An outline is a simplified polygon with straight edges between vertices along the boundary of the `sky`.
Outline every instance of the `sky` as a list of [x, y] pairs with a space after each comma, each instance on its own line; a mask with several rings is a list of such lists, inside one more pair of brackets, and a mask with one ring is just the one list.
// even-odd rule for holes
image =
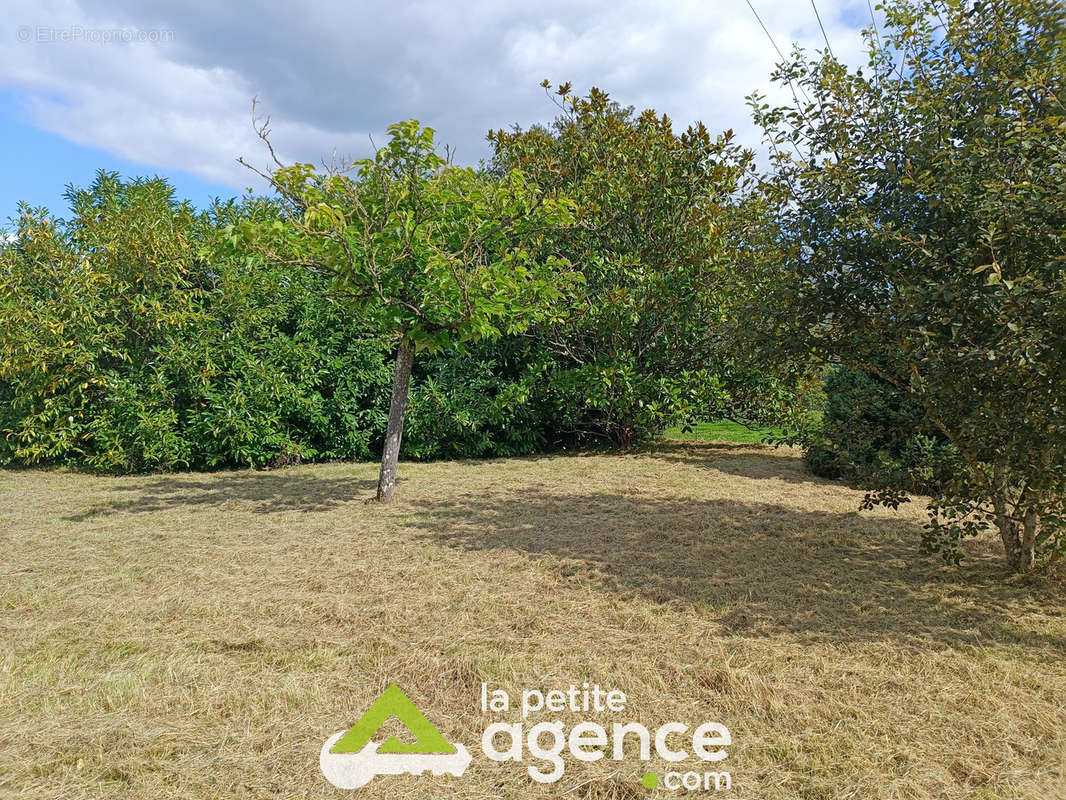
[[[457, 163], [476, 164], [488, 155], [487, 130], [549, 121], [557, 111], [538, 84], [572, 81], [575, 93], [597, 86], [623, 104], [665, 112], [681, 127], [699, 119], [714, 132], [732, 128], [743, 143], [758, 148], [762, 143], [743, 98], [755, 90], [784, 103], [786, 95], [768, 79], [779, 56], [745, 0], [544, 0], [534, 3], [481, 0], [451, 3], [422, 0], [322, 0], [302, 3], [201, 0], [6, 0], [0, 34], [0, 221], [15, 213], [19, 200], [62, 214], [67, 209], [62, 197], [66, 184], [87, 185], [98, 169], [167, 177], [180, 195], [203, 207], [212, 199], [264, 188], [260, 179], [236, 161], [239, 156], [264, 167], [270, 159], [252, 126], [252, 101], [271, 119], [272, 140], [284, 162], [366, 156], [390, 123], [413, 117], [437, 130], [438, 141], [452, 145]], [[816, 0], [825, 38], [810, 3], [799, 0], [751, 0], [781, 50], [797, 43], [811, 51], [823, 49], [827, 37], [836, 55], [851, 64], [863, 63], [860, 29], [871, 22], [868, 0]]]

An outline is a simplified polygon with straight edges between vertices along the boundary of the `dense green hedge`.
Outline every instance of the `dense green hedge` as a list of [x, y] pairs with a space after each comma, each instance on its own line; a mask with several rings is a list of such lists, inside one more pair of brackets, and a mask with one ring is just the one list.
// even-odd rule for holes
[[[125, 181], [103, 172], [90, 189], [70, 192], [70, 216], [57, 219], [41, 209], [21, 208], [16, 238], [0, 246], [0, 465], [48, 464], [120, 472], [274, 465], [318, 460], [378, 458], [385, 425], [391, 381], [393, 344], [377, 334], [336, 290], [329, 276], [262, 257], [231, 232], [243, 221], [269, 226], [279, 220], [279, 208], [268, 200], [249, 198], [217, 205], [202, 213], [179, 201], [161, 179]], [[405, 458], [425, 459], [526, 454], [569, 446], [643, 440], [672, 424], [710, 416], [729, 405], [757, 408], [763, 398], [779, 412], [789, 404], [775, 379], [748, 375], [731, 383], [744, 386], [749, 396], [728, 389], [733, 368], [726, 362], [705, 362], [703, 368], [678, 371], [630, 355], [628, 343], [583, 367], [559, 352], [559, 328], [542, 328], [441, 353], [421, 352], [416, 360], [403, 448]]]
[[130, 471], [269, 464], [314, 459], [370, 457], [390, 376], [381, 342], [366, 333], [329, 294], [326, 280], [307, 271], [265, 263], [227, 251], [220, 233], [236, 215], [272, 215], [269, 203], [219, 206], [202, 215], [174, 200], [168, 186], [159, 180], [124, 183], [104, 173], [90, 190], [71, 194], [72, 218], [66, 222], [23, 208], [18, 240], [4, 249], [0, 277], [0, 394], [0, 463], [76, 464], [97, 470]]
[[[377, 458], [384, 428], [391, 382], [391, 344], [368, 330], [326, 277], [295, 265], [272, 263], [236, 248], [226, 235], [227, 227], [241, 219], [271, 220], [278, 212], [261, 199], [220, 205], [201, 215], [175, 200], [168, 185], [156, 180], [125, 182], [103, 173], [91, 189], [70, 194], [71, 219], [58, 220], [39, 210], [22, 208], [18, 240], [5, 246], [0, 261], [0, 464], [60, 464], [117, 472], [271, 465], [312, 460]], [[557, 410], [543, 397], [548, 366], [528, 341], [512, 338], [483, 344], [451, 357], [423, 354], [415, 376], [405, 449], [408, 458], [526, 454], [562, 443], [552, 426]]]

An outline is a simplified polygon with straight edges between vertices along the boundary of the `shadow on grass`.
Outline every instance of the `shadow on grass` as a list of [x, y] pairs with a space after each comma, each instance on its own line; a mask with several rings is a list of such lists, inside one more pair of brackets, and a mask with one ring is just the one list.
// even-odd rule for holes
[[[516, 551], [557, 571], [566, 581], [609, 591], [622, 599], [635, 596], [690, 609], [718, 620], [724, 635], [750, 636], [792, 634], [820, 641], [892, 641], [902, 645], [968, 647], [1011, 646], [1030, 650], [1034, 657], [1062, 659], [1066, 642], [1052, 618], [1065, 612], [1062, 574], [1018, 578], [1006, 572], [1000, 552], [989, 542], [971, 543], [962, 567], [947, 567], [918, 551], [921, 527], [914, 521], [805, 507], [802, 501], [777, 502], [769, 490], [764, 501], [667, 497], [587, 491], [547, 490], [522, 485], [485, 491], [475, 481], [458, 492], [419, 493], [420, 486], [401, 485], [396, 508], [408, 532], [437, 544], [465, 552]], [[77, 522], [110, 514], [229, 506], [259, 513], [322, 512], [371, 498], [375, 481], [318, 475], [314, 470], [294, 469], [273, 472], [232, 472], [200, 477], [169, 477], [111, 487], [130, 496], [99, 504], [66, 519]], [[649, 457], [711, 470], [754, 478], [832, 484], [809, 475], [799, 460], [782, 451], [753, 452], [749, 446], [724, 443], [700, 445], [666, 443], [648, 450]], [[357, 523], [373, 531], [375, 508], [354, 512]], [[1032, 619], [1049, 621], [1052, 632], [1031, 629]]]
[[795, 457], [795, 451], [762, 444], [748, 444], [728, 442], [687, 442], [668, 440], [660, 440], [648, 446], [644, 452], [650, 457], [674, 464], [681, 464], [701, 469], [717, 471], [758, 480], [774, 478], [793, 483], [835, 484], [834, 481], [817, 477], [808, 470], [802, 460]]
[[266, 514], [288, 511], [321, 512], [370, 497], [376, 488], [376, 481], [342, 477], [322, 477], [305, 470], [294, 469], [269, 472], [240, 471], [216, 473], [202, 477], [167, 477], [153, 479], [147, 483], [114, 486], [112, 490], [132, 495], [127, 499], [118, 499], [94, 505], [82, 512], [65, 517], [69, 521], [78, 522], [113, 513], [144, 513], [184, 507], [221, 506], [232, 503], [251, 504], [253, 512]]
[[1029, 630], [1016, 621], [1038, 609], [1063, 607], [1052, 578], [1011, 579], [992, 548], [976, 548], [960, 568], [948, 567], [918, 552], [920, 529], [913, 523], [759, 503], [724, 500], [661, 499], [605, 494], [563, 495], [527, 493], [519, 497], [420, 504], [413, 524], [429, 540], [464, 551], [514, 550], [538, 560], [546, 556], [560, 560], [554, 567], [570, 581], [602, 587], [622, 598], [634, 594], [716, 616], [725, 635], [770, 636], [785, 632], [831, 642], [890, 640], [922, 646], [937, 643], [954, 647], [1006, 645], [1049, 651], [1048, 657], [1060, 658], [1066, 651], [1066, 637]]

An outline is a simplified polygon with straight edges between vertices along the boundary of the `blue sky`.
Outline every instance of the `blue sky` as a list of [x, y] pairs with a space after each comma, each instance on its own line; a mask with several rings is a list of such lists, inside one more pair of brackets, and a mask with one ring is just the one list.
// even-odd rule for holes
[[5, 144], [2, 165], [3, 180], [0, 185], [0, 215], [5, 223], [15, 214], [19, 202], [24, 201], [33, 206], [45, 206], [54, 213], [63, 216], [67, 210], [63, 194], [68, 183], [83, 186], [91, 183], [98, 168], [118, 171], [126, 175], [163, 175], [174, 185], [179, 195], [192, 201], [199, 207], [205, 206], [216, 196], [227, 197], [236, 193], [233, 188], [201, 179], [182, 170], [162, 169], [154, 165], [134, 162], [114, 155], [103, 149], [76, 144], [60, 135], [35, 128], [15, 92], [0, 92], [0, 138]]
[[[238, 155], [264, 167], [270, 159], [252, 130], [252, 98], [272, 121], [272, 141], [285, 162], [365, 156], [393, 122], [414, 117], [438, 130], [438, 141], [454, 146], [459, 163], [475, 164], [487, 155], [486, 130], [549, 121], [557, 111], [539, 87], [541, 79], [572, 83], [578, 93], [597, 85], [622, 103], [669, 114], [680, 125], [702, 120], [713, 132], [732, 128], [745, 145], [762, 146], [744, 98], [754, 90], [786, 103], [787, 91], [768, 82], [777, 54], [746, 3], [733, 0], [542, 0], [535, 5], [467, 0], [461, 8], [427, 0], [317, 0], [296, 6], [280, 0], [5, 0], [0, 29], [0, 127], [6, 147], [0, 149], [0, 220], [12, 216], [20, 199], [64, 213], [62, 194], [67, 183], [88, 184], [98, 169], [168, 177], [180, 195], [203, 207], [213, 196], [232, 196], [263, 185], [235, 160]], [[794, 41], [811, 51], [824, 47], [823, 35], [809, 3], [792, 0], [752, 0], [779, 47], [786, 51]], [[868, 0], [817, 0], [821, 18], [836, 55], [853, 64], [864, 61], [859, 29], [871, 20]]]

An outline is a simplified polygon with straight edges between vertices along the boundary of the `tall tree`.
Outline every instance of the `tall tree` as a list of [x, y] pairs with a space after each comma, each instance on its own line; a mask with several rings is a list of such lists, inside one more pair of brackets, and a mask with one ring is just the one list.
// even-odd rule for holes
[[[388, 502], [394, 493], [412, 365], [419, 349], [439, 350], [461, 347], [464, 342], [519, 332], [538, 319], [558, 313], [557, 304], [574, 278], [565, 261], [544, 250], [540, 242], [544, 229], [570, 223], [569, 203], [530, 185], [517, 169], [496, 175], [450, 165], [436, 148], [433, 131], [412, 120], [389, 126], [390, 141], [371, 158], [357, 161], [347, 169], [316, 170], [311, 164], [284, 165], [274, 156], [274, 169], [264, 174], [287, 203], [289, 225], [271, 226], [264, 241], [278, 254], [334, 276], [339, 290], [354, 301], [373, 327], [391, 333], [396, 343], [395, 367], [388, 425], [384, 441], [377, 499]], [[265, 123], [259, 131], [269, 145]]]
[[665, 114], [623, 107], [595, 87], [584, 97], [573, 95], [569, 83], [555, 91], [560, 114], [550, 126], [490, 132], [496, 164], [501, 169], [519, 168], [540, 186], [565, 193], [576, 202], [576, 224], [559, 232], [552, 243], [582, 272], [585, 280], [567, 319], [540, 334], [556, 360], [551, 380], [559, 393], [583, 398], [583, 424], [623, 445], [694, 415], [706, 417], [749, 412], [756, 397], [765, 397], [772, 382], [764, 370], [752, 369], [731, 357], [729, 294], [752, 258], [761, 257], [741, 234], [758, 215], [751, 192], [754, 154], [736, 143], [731, 130], [714, 136], [701, 122], [679, 131]]
[[[813, 61], [799, 52], [778, 68], [774, 79], [791, 88], [795, 103], [775, 109], [754, 97], [755, 112], [774, 148], [782, 227], [793, 248], [776, 324], [789, 334], [780, 346], [801, 345], [821, 358], [872, 373], [918, 404], [931, 426], [951, 444], [953, 477], [933, 497], [925, 545], [957, 558], [959, 539], [994, 524], [1012, 569], [1025, 572], [1066, 547], [1066, 244], [1066, 7], [1058, 0], [1002, 0], [982, 3], [957, 0], [895, 0], [884, 6], [885, 26], [866, 31], [870, 63], [862, 70], [849, 70], [828, 52]], [[903, 487], [889, 485], [871, 499], [898, 503]]]

